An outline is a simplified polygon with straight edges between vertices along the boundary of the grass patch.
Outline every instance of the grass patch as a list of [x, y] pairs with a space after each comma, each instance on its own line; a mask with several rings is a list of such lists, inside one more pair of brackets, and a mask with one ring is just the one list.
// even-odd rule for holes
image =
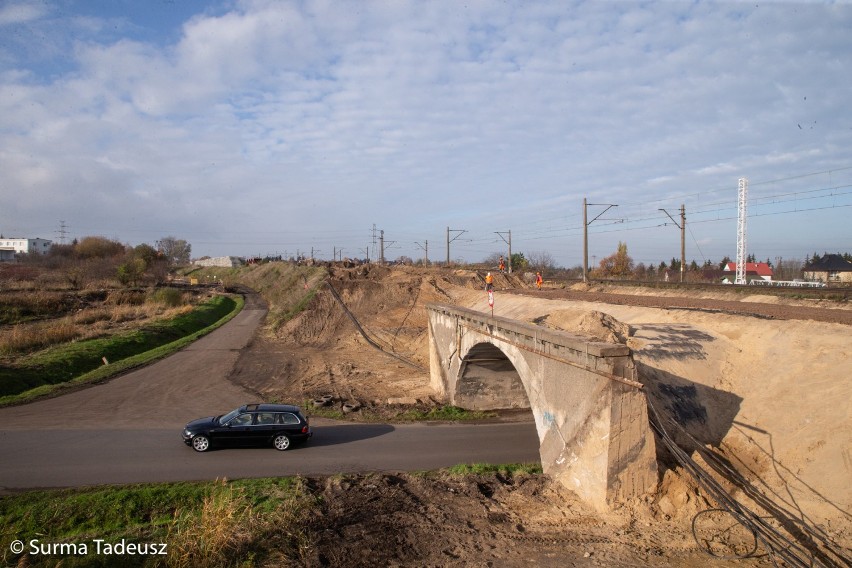
[[427, 410], [411, 409], [401, 412], [396, 418], [402, 421], [464, 421], [479, 420], [496, 417], [496, 413], [483, 411], [473, 411], [450, 405], [445, 405]]
[[320, 417], [329, 419], [340, 420], [346, 419], [346, 415], [339, 408], [331, 406], [314, 406], [312, 402], [306, 399], [302, 407], [309, 413], [310, 417]]
[[327, 406], [315, 406], [311, 400], [304, 400], [302, 407], [309, 413], [310, 417], [319, 417], [337, 420], [349, 420], [369, 423], [443, 421], [457, 422], [489, 419], [497, 416], [497, 412], [473, 411], [450, 405], [446, 405], [429, 409], [419, 408], [409, 408], [396, 410], [392, 407], [380, 408], [363, 407], [355, 413], [345, 414], [341, 409], [339, 404]]
[[305, 309], [313, 299], [328, 274], [325, 268], [319, 267], [299, 266], [289, 262], [276, 261], [254, 265], [232, 268], [207, 267], [193, 270], [185, 276], [197, 278], [203, 282], [222, 282], [227, 288], [239, 285], [246, 286], [260, 294], [270, 307], [266, 322], [266, 327], [275, 331]]
[[[301, 520], [314, 502], [301, 477], [253, 480], [134, 485], [115, 488], [39, 491], [0, 497], [0, 543], [3, 565], [14, 565], [21, 557], [11, 554], [10, 543], [17, 538], [28, 545], [33, 538], [44, 544], [59, 543], [89, 543], [87, 556], [29, 556], [23, 566], [56, 566], [61, 557], [61, 566], [232, 566], [264, 556], [268, 550], [283, 560], [297, 560], [306, 543]], [[101, 539], [105, 542], [168, 543], [167, 556], [129, 556], [112, 557], [95, 554], [93, 539]]]
[[511, 477], [514, 475], [534, 475], [543, 473], [541, 464], [533, 463], [499, 464], [475, 463], [473, 464], [459, 464], [446, 469], [447, 473], [453, 476], [484, 475], [496, 475], [504, 477]]
[[[106, 379], [129, 369], [143, 365], [172, 353], [223, 324], [239, 312], [243, 305], [241, 297], [218, 296], [187, 312], [170, 319], [153, 323], [136, 330], [109, 337], [74, 342], [46, 349], [28, 356], [22, 357], [13, 364], [0, 364], [0, 406], [25, 402], [55, 392], [58, 388]], [[104, 364], [103, 357], [110, 363]]]

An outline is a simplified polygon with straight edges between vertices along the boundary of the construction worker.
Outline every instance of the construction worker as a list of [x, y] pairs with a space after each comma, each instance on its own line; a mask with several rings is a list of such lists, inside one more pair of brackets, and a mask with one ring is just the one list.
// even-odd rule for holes
[[486, 287], [486, 291], [490, 292], [491, 291], [493, 290], [493, 278], [492, 273], [488, 272], [485, 278]]
[[505, 271], [505, 262], [503, 256], [500, 256], [499, 263], [499, 269], [501, 273], [504, 273]]
[[543, 281], [542, 276], [540, 271], [539, 271], [537, 272], [536, 273], [536, 280], [535, 280], [538, 290], [541, 290]]

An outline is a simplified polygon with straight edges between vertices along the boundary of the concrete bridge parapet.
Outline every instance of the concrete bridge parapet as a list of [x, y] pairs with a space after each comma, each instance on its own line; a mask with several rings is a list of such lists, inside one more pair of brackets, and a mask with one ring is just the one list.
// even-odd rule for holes
[[595, 507], [605, 509], [614, 502], [645, 494], [656, 489], [657, 477], [654, 439], [649, 427], [645, 394], [637, 375], [630, 349], [625, 345], [601, 342], [568, 333], [458, 307], [428, 303], [431, 385], [437, 394], [452, 404], [470, 409], [530, 408], [534, 417], [540, 443], [541, 462], [545, 472], [557, 479]]

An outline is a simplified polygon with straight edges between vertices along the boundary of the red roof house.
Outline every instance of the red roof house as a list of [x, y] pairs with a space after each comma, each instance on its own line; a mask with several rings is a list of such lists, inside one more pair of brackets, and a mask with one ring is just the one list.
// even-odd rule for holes
[[[767, 263], [761, 262], [746, 262], [746, 280], [759, 279], [771, 281], [773, 277], [773, 273], [772, 269]], [[736, 275], [737, 263], [733, 262], [729, 262], [724, 266], [723, 271], [726, 274]], [[725, 276], [724, 280], [728, 280], [729, 276]]]

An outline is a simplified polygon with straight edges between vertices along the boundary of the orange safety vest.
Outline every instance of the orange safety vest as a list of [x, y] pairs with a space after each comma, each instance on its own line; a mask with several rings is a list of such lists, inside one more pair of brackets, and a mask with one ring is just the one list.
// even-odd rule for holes
[[493, 276], [489, 274], [488, 276], [487, 274], [485, 280], [487, 284], [491, 284], [493, 281]]

